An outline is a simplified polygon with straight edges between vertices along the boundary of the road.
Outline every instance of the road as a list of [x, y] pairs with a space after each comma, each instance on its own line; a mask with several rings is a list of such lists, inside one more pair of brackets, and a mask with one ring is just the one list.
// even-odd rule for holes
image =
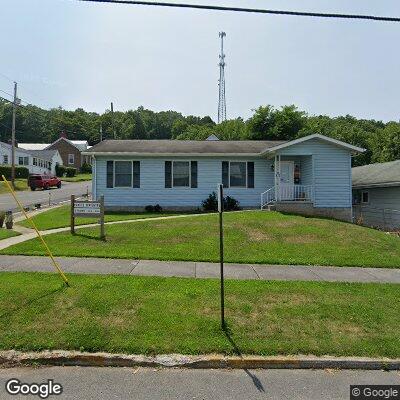
[[[48, 204], [49, 202], [49, 197], [52, 204], [55, 204], [69, 199], [72, 194], [79, 195], [86, 194], [87, 190], [91, 193], [91, 181], [86, 181], [82, 182], [63, 182], [61, 189], [53, 188], [49, 190], [26, 191], [18, 192], [17, 193], [18, 198], [24, 206], [32, 206], [37, 203]], [[0, 210], [18, 210], [18, 207], [10, 194], [2, 194], [0, 197]]]
[[17, 378], [23, 383], [41, 383], [51, 379], [63, 386], [63, 395], [48, 397], [54, 399], [122, 399], [156, 400], [160, 399], [193, 400], [206, 400], [210, 399], [227, 400], [235, 399], [244, 400], [262, 399], [271, 400], [341, 400], [350, 398], [349, 389], [351, 384], [400, 384], [400, 372], [366, 371], [281, 370], [225, 370], [151, 369], [72, 367], [43, 367], [39, 368], [22, 368], [0, 369], [0, 399], [26, 399], [26, 396], [10, 396], [5, 391], [5, 382], [12, 378]]

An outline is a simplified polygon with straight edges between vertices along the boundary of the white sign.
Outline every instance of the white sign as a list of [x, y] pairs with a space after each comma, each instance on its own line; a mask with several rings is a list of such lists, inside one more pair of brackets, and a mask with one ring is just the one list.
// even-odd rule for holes
[[74, 214], [100, 214], [101, 212], [101, 206], [99, 202], [75, 202], [74, 205]]

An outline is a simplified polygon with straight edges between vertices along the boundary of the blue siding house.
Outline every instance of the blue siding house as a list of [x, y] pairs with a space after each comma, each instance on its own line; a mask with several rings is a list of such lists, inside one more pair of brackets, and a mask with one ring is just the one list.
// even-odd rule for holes
[[243, 208], [273, 209], [307, 215], [329, 216], [334, 218], [351, 221], [352, 215], [351, 156], [365, 150], [331, 138], [316, 134], [291, 141], [221, 141], [217, 140], [195, 141], [161, 140], [106, 140], [92, 147], [86, 154], [92, 156], [93, 174], [93, 197], [97, 199], [104, 194], [106, 208], [117, 210], [141, 210], [147, 205], [159, 204], [165, 209], [195, 209], [200, 207], [202, 200], [206, 199], [210, 193], [216, 190], [218, 184], [223, 183], [225, 194], [237, 199]]

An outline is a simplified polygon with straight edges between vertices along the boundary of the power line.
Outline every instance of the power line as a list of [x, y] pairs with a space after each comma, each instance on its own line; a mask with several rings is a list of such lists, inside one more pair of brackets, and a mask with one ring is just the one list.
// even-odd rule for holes
[[252, 8], [232, 7], [222, 6], [206, 5], [182, 3], [154, 2], [130, 0], [77, 0], [83, 2], [105, 3], [114, 4], [137, 5], [164, 7], [182, 8], [221, 11], [225, 11], [249, 13], [269, 14], [276, 15], [296, 16], [307, 17], [325, 18], [348, 19], [352, 19], [367, 20], [389, 22], [400, 22], [400, 17], [394, 17], [353, 14], [330, 13], [308, 12], [298, 11], [280, 10], [258, 9]]

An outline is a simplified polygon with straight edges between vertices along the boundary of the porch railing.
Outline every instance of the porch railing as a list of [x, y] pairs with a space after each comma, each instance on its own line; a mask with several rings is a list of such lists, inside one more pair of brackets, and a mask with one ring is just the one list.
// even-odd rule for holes
[[261, 194], [261, 209], [277, 201], [312, 202], [313, 200], [313, 185], [288, 185], [282, 184], [276, 187], [272, 187], [266, 191]]

